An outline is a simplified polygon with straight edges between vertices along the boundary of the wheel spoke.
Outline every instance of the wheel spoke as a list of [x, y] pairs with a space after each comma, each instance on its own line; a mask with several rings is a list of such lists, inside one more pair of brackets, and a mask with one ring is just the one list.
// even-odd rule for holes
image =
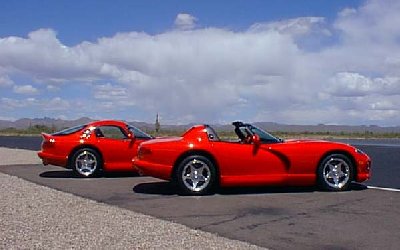
[[201, 182], [205, 182], [206, 181], [206, 177], [202, 175], [198, 176], [198, 181]]
[[192, 190], [195, 190], [197, 187], [199, 182], [197, 181], [199, 180], [192, 180]]
[[328, 163], [330, 173], [332, 171], [334, 171], [335, 167], [335, 165], [329, 164]]
[[339, 186], [339, 179], [336, 175], [334, 178], [333, 176], [333, 179], [335, 186]]

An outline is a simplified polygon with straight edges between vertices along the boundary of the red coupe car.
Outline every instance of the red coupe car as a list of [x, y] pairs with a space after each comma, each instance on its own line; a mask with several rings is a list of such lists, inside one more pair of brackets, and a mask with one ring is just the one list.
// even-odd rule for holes
[[207, 125], [199, 125], [191, 128], [180, 137], [155, 139], [141, 143], [138, 153], [133, 162], [139, 173], [175, 182], [185, 194], [205, 194], [211, 192], [217, 186], [293, 185], [298, 186], [307, 186], [318, 185], [323, 189], [333, 191], [347, 190], [352, 181], [362, 182], [370, 178], [371, 160], [365, 153], [356, 148], [346, 144], [325, 141], [307, 140], [281, 140], [253, 125], [234, 121], [233, 126], [238, 139], [234, 141], [225, 141], [220, 139], [213, 128]]
[[42, 133], [43, 140], [42, 145], [42, 150], [37, 154], [42, 160], [44, 165], [50, 164], [72, 169], [81, 176], [88, 177], [97, 174], [100, 170], [105, 171], [135, 171], [132, 168], [132, 159], [136, 154], [138, 146], [141, 142], [151, 139], [152, 137], [133, 126], [127, 124], [121, 121], [107, 120], [103, 120], [73, 127], [51, 134]]

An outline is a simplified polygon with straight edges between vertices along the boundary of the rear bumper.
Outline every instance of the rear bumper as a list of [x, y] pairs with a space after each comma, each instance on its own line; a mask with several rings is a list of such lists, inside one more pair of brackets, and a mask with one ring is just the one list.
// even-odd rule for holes
[[139, 160], [136, 158], [132, 160], [133, 164], [133, 167], [138, 170], [139, 174], [142, 175], [146, 175], [158, 178], [165, 180], [171, 180], [171, 176], [173, 167], [168, 165], [158, 164], [150, 162]]
[[56, 155], [48, 153], [46, 153], [42, 151], [41, 151], [37, 153], [39, 158], [41, 158], [44, 165], [48, 165], [48, 164], [57, 166], [66, 167], [67, 167], [67, 163], [68, 161], [67, 157], [63, 156]]

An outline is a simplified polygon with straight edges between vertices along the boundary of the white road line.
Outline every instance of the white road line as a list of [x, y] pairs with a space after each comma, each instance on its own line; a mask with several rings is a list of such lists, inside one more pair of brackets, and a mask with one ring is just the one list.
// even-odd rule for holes
[[390, 188], [379, 187], [373, 186], [366, 186], [370, 189], [375, 189], [387, 191], [398, 192], [400, 192], [400, 189]]

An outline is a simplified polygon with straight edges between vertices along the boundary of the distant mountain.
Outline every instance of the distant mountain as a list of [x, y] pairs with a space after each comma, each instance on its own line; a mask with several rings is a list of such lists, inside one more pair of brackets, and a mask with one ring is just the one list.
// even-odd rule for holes
[[295, 132], [331, 132], [335, 133], [346, 132], [353, 132], [362, 133], [367, 131], [377, 133], [400, 133], [400, 126], [392, 127], [382, 127], [374, 125], [368, 125], [370, 126], [362, 125], [357, 126], [343, 125], [326, 125], [322, 124], [314, 125], [288, 125], [269, 122], [259, 122], [254, 124], [254, 125], [264, 129], [268, 131]]
[[58, 129], [75, 126], [80, 124], [84, 124], [94, 120], [87, 117], [83, 117], [76, 120], [64, 120], [45, 117], [43, 118], [36, 118], [32, 119], [26, 118], [20, 119], [13, 122], [9, 121], [0, 120], [0, 129], [9, 128], [11, 127], [19, 129], [24, 129], [37, 125], [42, 125], [50, 127], [54, 127]]
[[[258, 122], [253, 125], [269, 131], [274, 132], [278, 131], [283, 132], [330, 132], [334, 133], [347, 132], [353, 132], [362, 133], [366, 131], [376, 133], [400, 133], [400, 126], [390, 127], [383, 127], [372, 125], [368, 126], [364, 125], [357, 126], [341, 125], [326, 125], [322, 124], [316, 125], [289, 125], [270, 122]], [[33, 119], [25, 118], [14, 121], [0, 120], [0, 129], [9, 128], [11, 127], [19, 129], [25, 129], [37, 125], [44, 125], [49, 127], [53, 127], [59, 130], [65, 128], [87, 123], [95, 120], [87, 117], [83, 117], [76, 120], [64, 120], [45, 117], [43, 118], [37, 118]], [[161, 130], [177, 130], [182, 131], [188, 129], [195, 124], [179, 125], [166, 125], [161, 123]], [[149, 131], [154, 130], [154, 124], [150, 123], [135, 121], [128, 122], [129, 123], [144, 130]], [[213, 124], [212, 126], [219, 131], [228, 131], [232, 130], [232, 126], [229, 124]]]

